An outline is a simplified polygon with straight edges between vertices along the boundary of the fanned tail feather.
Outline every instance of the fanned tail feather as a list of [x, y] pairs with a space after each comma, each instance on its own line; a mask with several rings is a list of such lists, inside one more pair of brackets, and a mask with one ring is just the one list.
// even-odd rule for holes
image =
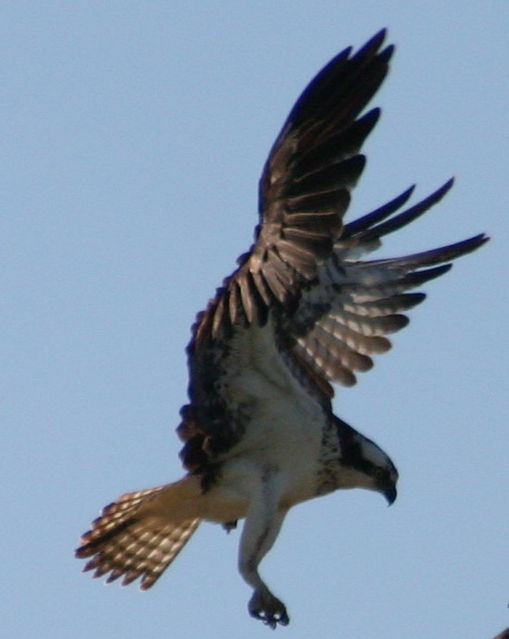
[[[93, 577], [100, 577], [108, 574], [107, 584], [123, 576], [122, 584], [127, 585], [141, 577], [140, 589], [145, 590], [152, 586], [181, 550], [201, 522], [199, 517], [189, 517], [189, 502], [186, 498], [187, 487], [183, 488], [183, 481], [159, 487], [125, 494], [104, 508], [99, 518], [92, 522], [92, 528], [81, 537], [80, 546], [76, 551], [76, 558], [90, 558], [83, 571], [95, 570]], [[184, 506], [179, 512], [179, 502]]]

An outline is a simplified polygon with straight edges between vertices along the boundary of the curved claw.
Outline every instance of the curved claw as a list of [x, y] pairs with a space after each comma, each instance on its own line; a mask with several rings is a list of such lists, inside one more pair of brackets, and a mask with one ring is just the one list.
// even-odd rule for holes
[[229, 533], [237, 528], [238, 521], [236, 520], [234, 521], [224, 522], [222, 525], [223, 529], [228, 533]]
[[285, 626], [289, 624], [289, 617], [284, 604], [267, 590], [255, 590], [255, 591], [249, 603], [248, 608], [250, 615], [260, 620], [274, 630], [278, 624]]

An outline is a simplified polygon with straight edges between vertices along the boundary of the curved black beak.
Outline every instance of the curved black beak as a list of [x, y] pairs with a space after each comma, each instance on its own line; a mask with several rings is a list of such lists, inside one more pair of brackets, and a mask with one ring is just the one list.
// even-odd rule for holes
[[395, 485], [393, 484], [387, 488], [382, 491], [387, 501], [389, 506], [393, 504], [397, 497], [397, 490]]

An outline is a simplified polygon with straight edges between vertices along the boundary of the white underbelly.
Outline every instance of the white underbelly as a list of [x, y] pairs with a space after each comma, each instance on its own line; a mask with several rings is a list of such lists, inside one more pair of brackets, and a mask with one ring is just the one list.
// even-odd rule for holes
[[316, 459], [309, 458], [290, 458], [282, 460], [278, 458], [278, 465], [273, 464], [274, 456], [260, 454], [256, 458], [247, 453], [239, 453], [222, 464], [219, 477], [212, 488], [203, 495], [203, 505], [200, 515], [205, 519], [217, 522], [230, 522], [246, 517], [250, 504], [259, 499], [261, 494], [269, 494], [277, 510], [286, 510], [298, 503], [317, 496], [317, 468]]
[[[270, 325], [262, 328], [250, 327], [233, 345], [229, 366], [231, 373], [224, 383], [223, 391], [231, 405], [241, 408], [246, 416], [243, 426], [243, 432], [238, 443], [230, 449], [223, 460], [221, 476], [217, 488], [225, 500], [224, 511], [244, 511], [263, 474], [269, 472], [278, 479], [282, 508], [315, 496], [317, 471], [325, 418], [322, 407], [296, 380], [275, 348]], [[232, 519], [244, 516], [236, 514]]]

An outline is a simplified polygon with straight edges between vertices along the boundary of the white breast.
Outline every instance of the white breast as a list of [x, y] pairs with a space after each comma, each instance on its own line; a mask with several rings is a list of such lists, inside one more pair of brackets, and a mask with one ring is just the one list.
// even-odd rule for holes
[[275, 346], [273, 327], [269, 321], [265, 327], [250, 327], [238, 333], [232, 341], [227, 368], [229, 372], [222, 383], [222, 394], [232, 406], [242, 407], [248, 418], [245, 424], [245, 431], [239, 443], [228, 452], [228, 461], [224, 467], [224, 478], [231, 477], [231, 482], [238, 487], [244, 474], [244, 482], [257, 469], [269, 468], [280, 473], [282, 489], [282, 499], [294, 503], [314, 496], [317, 468], [325, 420], [325, 416], [321, 407], [292, 374]]

